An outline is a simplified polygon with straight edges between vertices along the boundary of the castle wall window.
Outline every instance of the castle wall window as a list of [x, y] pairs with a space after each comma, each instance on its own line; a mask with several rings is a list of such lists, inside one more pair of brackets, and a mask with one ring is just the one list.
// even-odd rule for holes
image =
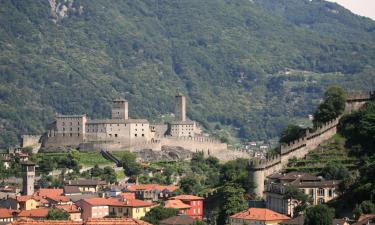
[[71, 138], [72, 137], [72, 133], [70, 133]]
[[142, 134], [142, 138], [143, 137], [146, 135]]
[[117, 133], [116, 135], [115, 133], [115, 137], [118, 137]]
[[135, 137], [137, 137], [137, 134], [135, 134]]
[[63, 136], [65, 136], [64, 132], [62, 135]]
[[78, 132], [77, 136], [79, 137], [80, 135]]
[[66, 125], [65, 124], [65, 122], [62, 122], [62, 126]]
[[72, 125], [72, 122], [70, 122], [70, 125]]

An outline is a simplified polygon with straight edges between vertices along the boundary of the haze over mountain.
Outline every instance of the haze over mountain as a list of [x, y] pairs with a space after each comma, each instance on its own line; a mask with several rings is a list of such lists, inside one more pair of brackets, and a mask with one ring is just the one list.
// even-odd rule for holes
[[318, 104], [326, 87], [336, 83], [353, 90], [370, 90], [375, 83], [375, 22], [355, 15], [348, 10], [336, 4], [318, 0], [209, 0], [205, 1], [195, 0], [184, 1], [150, 0], [109, 1], [91, 0], [41, 0], [29, 1], [1, 0], [0, 9], [0, 147], [16, 144], [21, 133], [41, 133], [53, 119], [55, 113], [71, 114], [86, 113], [91, 117], [109, 117], [110, 100], [117, 95], [129, 99], [130, 117], [144, 117], [152, 120], [173, 111], [173, 97], [177, 90], [186, 94], [189, 100], [188, 111], [189, 117], [200, 122], [212, 132], [224, 128], [245, 139], [265, 139], [277, 136], [290, 120], [305, 118]]

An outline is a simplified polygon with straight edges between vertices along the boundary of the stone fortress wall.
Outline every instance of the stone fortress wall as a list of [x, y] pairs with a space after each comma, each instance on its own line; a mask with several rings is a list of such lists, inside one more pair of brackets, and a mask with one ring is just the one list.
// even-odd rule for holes
[[[289, 160], [294, 157], [299, 158], [303, 158], [307, 153], [320, 145], [320, 144], [329, 139], [337, 133], [337, 126], [341, 117], [341, 116], [325, 124], [318, 128], [312, 134], [307, 129], [305, 136], [301, 138], [280, 146], [280, 154], [268, 159], [262, 159], [256, 158], [251, 160], [249, 164], [249, 179], [256, 186], [251, 191], [260, 197], [263, 197], [263, 193], [265, 189], [265, 180], [267, 176], [280, 171], [286, 166]], [[345, 113], [351, 113], [361, 108], [366, 102], [375, 100], [375, 92], [370, 92], [366, 93], [360, 93], [350, 94], [347, 99]]]

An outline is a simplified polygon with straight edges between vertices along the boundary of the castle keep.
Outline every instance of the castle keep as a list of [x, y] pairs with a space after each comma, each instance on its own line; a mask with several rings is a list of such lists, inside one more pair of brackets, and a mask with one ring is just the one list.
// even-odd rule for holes
[[[307, 130], [305, 135], [301, 138], [280, 146], [280, 154], [271, 158], [263, 159], [255, 158], [250, 161], [249, 170], [249, 180], [256, 186], [250, 191], [260, 197], [263, 197], [263, 193], [265, 189], [265, 181], [267, 176], [280, 171], [288, 164], [289, 159], [294, 157], [298, 158], [302, 158], [310, 151], [316, 148], [323, 142], [329, 139], [336, 134], [340, 117], [317, 128], [315, 132], [311, 133]], [[366, 102], [375, 100], [375, 92], [368, 92], [370, 93], [354, 94], [348, 96], [346, 103], [345, 113], [351, 113], [361, 108]]]
[[42, 137], [42, 148], [47, 149], [72, 148], [77, 148], [83, 151], [88, 151], [104, 149], [109, 150], [122, 150], [126, 149], [133, 150], [147, 149], [160, 150], [162, 146], [178, 146], [196, 152], [203, 152], [207, 155], [214, 155], [227, 150], [227, 145], [217, 140], [204, 135], [194, 121], [189, 120], [186, 115], [186, 97], [178, 93], [175, 97], [175, 120], [166, 124], [150, 124], [147, 119], [133, 119], [128, 117], [128, 101], [121, 98], [112, 100], [111, 114], [111, 118], [107, 119], [91, 119], [84, 115], [57, 115], [54, 122], [50, 127], [46, 134]]

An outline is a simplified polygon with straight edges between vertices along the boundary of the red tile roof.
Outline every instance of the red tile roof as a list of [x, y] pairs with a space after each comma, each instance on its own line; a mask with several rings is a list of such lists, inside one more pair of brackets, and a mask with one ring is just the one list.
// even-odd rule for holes
[[59, 196], [63, 195], [63, 189], [54, 189], [42, 188], [38, 190], [38, 191], [34, 194], [42, 197]]
[[12, 210], [7, 209], [3, 208], [0, 208], [0, 218], [11, 218], [12, 216]]
[[115, 203], [115, 201], [119, 201], [118, 200], [111, 198], [101, 198], [98, 197], [94, 198], [82, 199], [81, 201], [93, 206], [101, 206], [110, 205]]
[[17, 196], [16, 199], [18, 202], [25, 202], [31, 199], [34, 199], [33, 196], [29, 195], [24, 195], [22, 196]]
[[130, 199], [126, 201], [119, 201], [118, 199], [110, 198], [91, 198], [89, 199], [85, 199], [81, 200], [84, 201], [89, 204], [93, 206], [101, 206], [105, 205], [112, 206], [119, 206], [138, 207], [144, 207], [151, 206], [154, 204], [152, 203], [140, 200], [134, 199]]
[[21, 210], [19, 214], [18, 213], [18, 217], [34, 217], [43, 218], [47, 216], [48, 212], [49, 209], [45, 208], [40, 208], [36, 209], [26, 210]]
[[26, 219], [24, 218], [20, 219], [19, 219], [10, 223], [12, 225], [83, 225], [82, 222], [78, 222], [69, 220], [33, 220], [29, 218]]
[[49, 196], [46, 198], [54, 201], [57, 202], [69, 202], [71, 201], [69, 197], [63, 196]]
[[85, 225], [153, 225], [151, 224], [141, 220], [129, 218], [89, 218], [85, 223]]
[[174, 199], [171, 200], [167, 200], [165, 203], [165, 206], [163, 207], [167, 208], [182, 209], [187, 209], [191, 208], [191, 206], [184, 203], [180, 200]]
[[186, 200], [203, 200], [204, 198], [198, 196], [190, 195], [176, 195], [178, 196], [171, 197], [171, 199]]
[[232, 218], [248, 220], [266, 221], [283, 220], [289, 220], [290, 218], [284, 215], [273, 211], [268, 209], [262, 208], [250, 208], [248, 209], [238, 213], [231, 216], [229, 217]]
[[70, 213], [79, 213], [80, 211], [76, 205], [74, 204], [70, 205], [56, 205], [55, 207], [59, 209], [61, 209]]
[[127, 200], [131, 199], [135, 199], [135, 193], [122, 193], [118, 195], [120, 196], [120, 197], [125, 199], [129, 199]]

